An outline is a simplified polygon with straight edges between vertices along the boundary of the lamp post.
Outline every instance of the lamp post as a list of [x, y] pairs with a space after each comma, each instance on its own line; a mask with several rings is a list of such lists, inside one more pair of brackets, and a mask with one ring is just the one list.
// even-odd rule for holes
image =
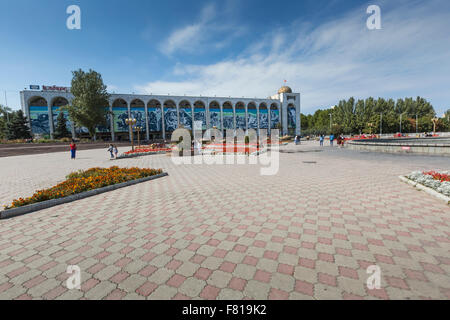
[[[330, 118], [330, 134], [332, 134], [332, 113], [329, 114]], [[331, 111], [332, 111], [337, 107], [335, 106], [331, 106], [330, 109], [331, 107]]]
[[373, 131], [374, 124], [372, 123], [368, 123], [368, 125], [370, 129], [370, 134], [371, 136], [373, 134], [372, 130]]
[[138, 148], [140, 148], [140, 133], [143, 129], [142, 127], [138, 126], [136, 127], [135, 127], [137, 131], [138, 137]]
[[383, 115], [381, 111], [380, 116], [380, 137], [381, 139], [382, 131], [382, 125]]
[[128, 118], [124, 120], [127, 125], [129, 125], [130, 135], [131, 133], [131, 139], [132, 151], [134, 151], [134, 144], [133, 131], [133, 127], [136, 123], [136, 119], [132, 118]]
[[400, 114], [400, 135], [402, 135], [402, 115], [404, 114]]
[[433, 125], [433, 132], [435, 136], [436, 133], [436, 125], [439, 120], [436, 116], [435, 118], [432, 119]]
[[330, 112], [329, 117], [330, 115], [330, 135], [332, 131], [332, 115]]
[[416, 136], [418, 133], [418, 114], [416, 114]]

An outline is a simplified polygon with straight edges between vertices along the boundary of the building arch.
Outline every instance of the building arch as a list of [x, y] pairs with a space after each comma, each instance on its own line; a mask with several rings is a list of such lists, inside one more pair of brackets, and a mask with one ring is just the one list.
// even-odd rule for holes
[[194, 103], [194, 121], [202, 121], [202, 130], [206, 130], [206, 106], [204, 102], [200, 100], [199, 100]]
[[51, 102], [51, 106], [54, 107], [59, 107], [68, 106], [69, 104], [69, 102], [67, 98], [58, 96], [58, 97], [53, 98]]
[[177, 106], [173, 99], [169, 99], [164, 102], [163, 107], [164, 111], [163, 114], [163, 121], [164, 127], [163, 135], [168, 132], [172, 132], [176, 130], [178, 127], [178, 117]]
[[273, 129], [281, 129], [281, 118], [280, 111], [279, 107], [277, 103], [272, 103], [270, 107], [270, 128]]
[[247, 129], [258, 129], [258, 112], [257, 107], [255, 102], [249, 102], [247, 106]]
[[182, 126], [188, 130], [192, 130], [192, 106], [190, 101], [186, 100], [182, 100], [178, 105], [179, 105], [179, 121], [180, 127]]
[[246, 107], [244, 102], [240, 101], [236, 103], [235, 110], [235, 117], [236, 129], [241, 129], [245, 130], [246, 128]]
[[50, 128], [49, 113], [49, 109], [47, 100], [43, 97], [39, 96], [32, 96], [28, 101], [28, 114], [31, 130], [33, 134], [38, 134], [49, 135], [51, 132]]
[[117, 98], [111, 103], [112, 113], [113, 130], [117, 135], [119, 141], [126, 138], [129, 131], [129, 127], [126, 123], [126, 119], [129, 118], [128, 105], [127, 101], [122, 98]]
[[144, 108], [145, 107], [145, 103], [140, 99], [135, 99], [131, 101], [130, 106], [131, 108], [136, 107], [140, 107]]
[[210, 127], [214, 129], [214, 127], [220, 130], [222, 129], [222, 111], [219, 102], [215, 100], [214, 100], [210, 102], [209, 107]]
[[222, 106], [223, 130], [224, 129], [234, 129], [234, 111], [232, 103], [229, 101], [225, 101]]
[[287, 107], [287, 124], [288, 134], [293, 135], [294, 135], [297, 127], [296, 120], [297, 119], [296, 114], [296, 108], [294, 104], [290, 103]]
[[161, 138], [162, 136], [162, 105], [160, 101], [156, 99], [151, 99], [147, 104], [147, 112], [149, 132], [151, 133], [151, 138]]
[[124, 107], [126, 108], [128, 107], [128, 103], [123, 99], [121, 98], [117, 98], [113, 101], [112, 106], [114, 108]]
[[60, 113], [62, 112], [66, 121], [66, 126], [67, 130], [71, 131], [72, 129], [72, 125], [69, 119], [68, 111], [61, 111], [59, 108], [64, 107], [69, 105], [69, 102], [67, 98], [63, 97], [56, 97], [52, 99], [51, 104], [51, 109], [53, 124], [54, 130], [57, 126], [57, 120]]
[[269, 129], [269, 115], [268, 108], [266, 103], [262, 102], [259, 106], [259, 128], [262, 129]]
[[48, 106], [48, 102], [47, 101], [44, 97], [38, 96], [34, 96], [30, 98], [29, 97], [28, 104], [29, 106], [33, 105], [34, 106], [43, 106], [47, 107]]
[[[140, 131], [145, 132], [147, 129], [147, 119], [145, 109], [145, 103], [140, 99], [135, 99], [130, 102], [130, 112], [131, 118], [136, 119], [136, 127], [142, 128], [140, 130]], [[136, 140], [137, 136], [137, 135], [133, 136]]]

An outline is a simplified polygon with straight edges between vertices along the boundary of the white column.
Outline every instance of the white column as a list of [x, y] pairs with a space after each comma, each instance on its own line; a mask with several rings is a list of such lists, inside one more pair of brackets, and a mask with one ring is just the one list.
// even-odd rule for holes
[[145, 103], [144, 108], [145, 112], [146, 126], [146, 140], [149, 141], [150, 139], [149, 131], [149, 127], [148, 110], [148, 103], [149, 102]]
[[194, 111], [195, 113], [195, 107], [194, 103], [196, 102], [190, 102], [191, 108], [191, 126], [192, 138], [194, 135], [194, 128], [195, 116]]
[[110, 114], [110, 127], [111, 137], [113, 142], [115, 141], [115, 137], [114, 122], [114, 114], [112, 113], [113, 107], [112, 109], [112, 104], [110, 104], [110, 108], [109, 109], [111, 113]]
[[221, 122], [221, 126], [222, 136], [224, 137], [225, 132], [224, 125], [224, 120], [223, 105], [219, 105], [220, 111]]
[[206, 121], [206, 128], [209, 129], [211, 128], [210, 117], [210, 112], [209, 99], [206, 99], [205, 113]]
[[287, 135], [288, 133], [288, 115], [287, 117], [288, 109], [288, 103], [283, 103], [283, 105], [280, 105], [280, 112], [282, 128], [282, 135]]
[[236, 130], [237, 129], [236, 124], [236, 104], [234, 105], [232, 105], [233, 111], [233, 122], [234, 130]]
[[162, 129], [162, 135], [164, 141], [166, 138], [165, 129], [164, 108], [164, 103], [161, 103], [161, 107], [162, 113], [161, 113]]
[[245, 130], [248, 130], [248, 104], [246, 104], [245, 107]]
[[296, 104], [296, 134], [300, 136], [301, 134], [301, 101], [300, 94], [296, 97], [298, 97], [298, 101]]
[[181, 127], [180, 126], [180, 105], [179, 107], [180, 102], [179, 102], [177, 103], [176, 104], [177, 121], [177, 128]]
[[259, 137], [260, 131], [260, 117], [259, 113], [260, 109], [260, 106], [257, 106], [257, 134]]
[[[127, 101], [126, 101], [128, 112], [128, 118], [132, 119], [131, 118], [131, 106], [129, 102]], [[130, 126], [128, 126], [129, 134], [129, 139], [131, 143], [132, 137], [131, 130], [133, 130], [132, 126], [130, 131]]]
[[49, 102], [47, 102], [48, 108], [49, 126], [50, 134], [50, 138], [53, 139], [54, 139], [54, 126], [53, 122], [52, 105], [51, 107], [52, 103], [51, 101]]

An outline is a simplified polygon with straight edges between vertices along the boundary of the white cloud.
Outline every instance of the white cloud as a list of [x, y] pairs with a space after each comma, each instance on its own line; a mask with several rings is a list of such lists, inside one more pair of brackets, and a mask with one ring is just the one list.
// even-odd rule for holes
[[107, 86], [107, 91], [110, 92], [114, 92], [119, 90], [118, 86], [110, 84], [108, 85]]
[[[319, 107], [333, 105], [339, 100], [352, 96], [364, 98], [370, 96], [397, 97], [421, 95], [431, 100], [437, 110], [446, 108], [450, 102], [448, 83], [450, 68], [450, 35], [448, 31], [450, 18], [449, 3], [445, 0], [430, 0], [425, 3], [416, 1], [389, 3], [381, 4], [383, 29], [370, 31], [366, 27], [366, 7], [359, 8], [338, 19], [333, 19], [313, 28], [307, 24], [293, 23], [291, 27], [277, 30], [264, 36], [259, 42], [250, 44], [245, 52], [238, 55], [234, 58], [207, 65], [193, 65], [177, 64], [173, 70], [172, 81], [158, 81], [136, 86], [142, 92], [201, 95], [264, 97], [271, 95], [282, 85], [282, 81], [286, 79], [293, 90], [302, 92], [302, 110], [307, 113]], [[198, 33], [194, 27], [183, 31], [186, 38], [198, 38]], [[174, 32], [172, 50], [180, 49], [180, 42]]]
[[173, 31], [166, 40], [165, 40], [158, 46], [161, 52], [169, 56], [176, 53], [197, 53], [205, 50], [220, 49], [229, 44], [231, 40], [240, 35], [244, 29], [243, 27], [236, 28], [232, 23], [223, 21], [217, 14], [216, 6], [212, 3], [205, 6], [202, 10], [196, 23], [186, 25]]

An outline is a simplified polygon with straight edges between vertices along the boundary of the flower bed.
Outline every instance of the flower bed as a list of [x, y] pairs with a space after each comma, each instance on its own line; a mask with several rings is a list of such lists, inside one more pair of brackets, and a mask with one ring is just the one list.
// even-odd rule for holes
[[407, 176], [407, 178], [413, 181], [423, 185], [432, 189], [446, 196], [450, 196], [450, 176], [449, 172], [439, 172], [432, 171], [428, 172], [414, 172]]
[[142, 156], [152, 155], [159, 154], [164, 154], [171, 151], [171, 149], [137, 149], [134, 151], [129, 151], [124, 153], [120, 155], [115, 159], [112, 160], [123, 159], [132, 158]]
[[170, 148], [137, 148], [133, 151], [129, 151], [124, 153], [124, 155], [128, 155], [140, 153], [140, 154], [147, 153], [167, 152], [169, 152], [172, 150]]
[[108, 168], [92, 168], [85, 171], [81, 170], [70, 174], [66, 177], [66, 180], [53, 187], [46, 189], [37, 191], [33, 196], [26, 198], [21, 198], [14, 200], [10, 206], [5, 206], [5, 210], [16, 208], [39, 202], [66, 197], [72, 195], [104, 187], [129, 181], [152, 176], [157, 175], [162, 173], [162, 169], [121, 168], [115, 166]]

